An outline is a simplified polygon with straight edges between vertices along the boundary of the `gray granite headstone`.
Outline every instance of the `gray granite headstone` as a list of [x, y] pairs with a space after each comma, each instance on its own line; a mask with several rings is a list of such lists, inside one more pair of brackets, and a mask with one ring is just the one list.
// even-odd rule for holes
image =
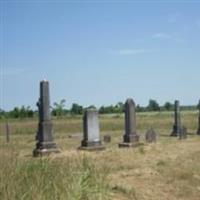
[[40, 82], [40, 96], [39, 100], [37, 104], [39, 111], [39, 118], [38, 131], [36, 137], [37, 142], [36, 147], [37, 148], [33, 151], [33, 155], [35, 156], [47, 154], [51, 153], [55, 153], [59, 152], [55, 143], [53, 140], [53, 126], [51, 118], [50, 105], [49, 83], [49, 82], [45, 80]]
[[198, 108], [199, 112], [198, 121], [198, 126], [197, 135], [200, 135], [200, 99], [199, 101]]
[[145, 136], [147, 144], [148, 143], [155, 143], [156, 141], [156, 140], [157, 135], [153, 128], [149, 128], [151, 129], [148, 129]]
[[139, 141], [139, 136], [136, 131], [136, 114], [135, 104], [133, 100], [131, 99], [127, 99], [125, 105], [125, 133], [123, 137], [123, 143], [121, 143], [120, 142], [119, 147], [124, 147], [135, 146]]
[[173, 130], [171, 134], [171, 136], [176, 136], [174, 137], [178, 136], [181, 130], [181, 121], [180, 108], [180, 104], [178, 100], [175, 101], [174, 110], [174, 123]]
[[104, 147], [101, 142], [100, 137], [99, 125], [98, 112], [97, 110], [92, 108], [93, 109], [86, 109], [85, 113], [84, 111], [83, 122], [83, 137], [84, 137], [81, 144], [81, 148], [80, 146], [79, 149], [84, 150], [100, 150], [104, 149]]

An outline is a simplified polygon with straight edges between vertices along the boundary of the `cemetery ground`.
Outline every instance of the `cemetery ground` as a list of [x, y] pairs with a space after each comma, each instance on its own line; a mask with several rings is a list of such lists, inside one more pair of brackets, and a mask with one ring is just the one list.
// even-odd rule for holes
[[[187, 127], [189, 134], [187, 140], [180, 140], [175, 137], [169, 137], [172, 131], [173, 123], [173, 112], [153, 112], [137, 113], [137, 131], [140, 136], [140, 140], [145, 145], [136, 148], [122, 149], [118, 149], [118, 143], [122, 142], [122, 137], [124, 133], [124, 115], [100, 115], [100, 127], [102, 141], [104, 135], [109, 134], [112, 136], [111, 143], [105, 144], [106, 148], [104, 151], [92, 152], [82, 151], [76, 150], [80, 145], [82, 138], [82, 116], [77, 116], [59, 119], [53, 119], [55, 141], [62, 153], [50, 155], [46, 157], [32, 158], [32, 152], [35, 147], [35, 134], [37, 130], [37, 119], [31, 120], [13, 120], [9, 121], [11, 134], [9, 143], [6, 143], [5, 130], [5, 121], [0, 121], [1, 128], [0, 131], [0, 199], [9, 200], [17, 199], [52, 200], [60, 199], [75, 200], [104, 200], [108, 199], [115, 200], [200, 200], [200, 136], [196, 135], [197, 128], [198, 112], [190, 111], [181, 112], [182, 124]], [[145, 144], [145, 131], [152, 126], [157, 133], [157, 144]]]

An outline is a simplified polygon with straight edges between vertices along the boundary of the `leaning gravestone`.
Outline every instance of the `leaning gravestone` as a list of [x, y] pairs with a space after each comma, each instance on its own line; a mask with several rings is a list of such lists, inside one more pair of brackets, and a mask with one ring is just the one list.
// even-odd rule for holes
[[151, 129], [148, 129], [145, 136], [147, 144], [148, 143], [155, 143], [156, 141], [156, 140], [157, 135], [153, 128], [149, 128]]
[[138, 145], [139, 143], [139, 136], [136, 132], [136, 120], [135, 105], [134, 101], [131, 99], [127, 99], [126, 103], [125, 104], [125, 133], [123, 137], [123, 143], [121, 143], [120, 142], [119, 147], [133, 147]]
[[83, 122], [83, 137], [84, 137], [81, 144], [81, 147], [78, 148], [81, 150], [103, 150], [105, 147], [101, 144], [99, 127], [98, 112], [96, 109], [86, 109], [85, 113], [84, 111]]
[[175, 101], [174, 110], [174, 123], [173, 130], [171, 134], [171, 136], [176, 136], [174, 137], [178, 136], [181, 130], [181, 123], [180, 108], [180, 104], [178, 100]]
[[199, 112], [198, 121], [198, 126], [197, 135], [200, 135], [200, 99], [199, 101], [198, 108]]
[[39, 118], [38, 131], [36, 137], [37, 142], [36, 147], [37, 148], [33, 151], [33, 155], [35, 156], [53, 153], [58, 153], [59, 151], [54, 141], [53, 140], [53, 125], [51, 120], [50, 105], [49, 85], [49, 82], [45, 80], [40, 82], [40, 96], [39, 100], [37, 104], [39, 111]]

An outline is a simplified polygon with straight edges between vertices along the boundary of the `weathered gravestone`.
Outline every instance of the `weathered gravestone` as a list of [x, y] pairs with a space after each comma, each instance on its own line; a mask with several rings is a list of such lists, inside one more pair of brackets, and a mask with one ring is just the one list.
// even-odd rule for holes
[[174, 137], [178, 136], [181, 130], [181, 123], [180, 108], [180, 104], [178, 100], [176, 100], [174, 106], [174, 123], [173, 130], [171, 134], [171, 136], [176, 136]]
[[155, 143], [156, 141], [157, 135], [153, 128], [151, 127], [152, 128], [148, 129], [145, 136], [147, 144], [148, 143]]
[[200, 135], [200, 101], [199, 99], [198, 108], [199, 112], [198, 121], [198, 126], [197, 135]]
[[58, 153], [59, 151], [54, 141], [53, 140], [53, 126], [51, 118], [50, 107], [50, 101], [49, 86], [49, 82], [45, 80], [40, 82], [40, 96], [39, 100], [37, 104], [39, 111], [39, 118], [38, 131], [36, 137], [37, 142], [36, 147], [37, 148], [33, 151], [33, 155], [35, 156], [53, 153]]
[[83, 122], [83, 137], [84, 137], [81, 144], [81, 147], [78, 148], [81, 150], [102, 150], [105, 148], [102, 144], [100, 139], [99, 122], [98, 115], [98, 111], [95, 109], [86, 109], [85, 113], [84, 111]]
[[139, 143], [139, 136], [136, 131], [136, 120], [135, 105], [134, 101], [131, 99], [127, 99], [125, 105], [125, 133], [123, 137], [123, 143], [121, 143], [120, 142], [119, 147], [133, 147], [138, 145]]

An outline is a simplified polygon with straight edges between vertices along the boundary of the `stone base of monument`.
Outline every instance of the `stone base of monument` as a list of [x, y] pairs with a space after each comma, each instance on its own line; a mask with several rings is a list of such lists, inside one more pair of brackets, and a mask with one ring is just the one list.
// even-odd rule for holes
[[176, 133], [172, 132], [170, 136], [173, 137], [178, 137], [178, 134]]
[[101, 145], [102, 146], [94, 146], [82, 147], [82, 146], [78, 148], [78, 150], [82, 150], [91, 151], [100, 151], [105, 150], [105, 146]]
[[98, 151], [106, 149], [105, 148], [105, 146], [101, 144], [101, 141], [95, 142], [91, 142], [83, 140], [81, 145], [83, 145], [79, 147], [78, 150], [82, 150], [93, 151]]
[[142, 146], [145, 144], [143, 143], [136, 142], [134, 143], [119, 143], [119, 148], [131, 148], [135, 147]]
[[38, 142], [36, 145], [36, 148], [33, 152], [33, 156], [35, 157], [39, 156], [48, 155], [54, 153], [59, 153], [60, 151], [57, 147], [55, 143], [51, 142], [41, 142], [43, 143]]
[[181, 128], [175, 125], [173, 126], [173, 130], [170, 136], [175, 137], [177, 137], [179, 134]]
[[124, 140], [123, 141], [125, 142], [119, 143], [119, 148], [133, 147], [137, 147], [138, 146], [143, 145], [143, 143], [139, 143], [139, 140], [140, 138], [138, 134], [134, 133], [135, 134], [126, 134], [123, 136]]
[[126, 133], [123, 137], [123, 141], [125, 141], [122, 143], [138, 143], [140, 138], [139, 135], [135, 134], [126, 135]]

